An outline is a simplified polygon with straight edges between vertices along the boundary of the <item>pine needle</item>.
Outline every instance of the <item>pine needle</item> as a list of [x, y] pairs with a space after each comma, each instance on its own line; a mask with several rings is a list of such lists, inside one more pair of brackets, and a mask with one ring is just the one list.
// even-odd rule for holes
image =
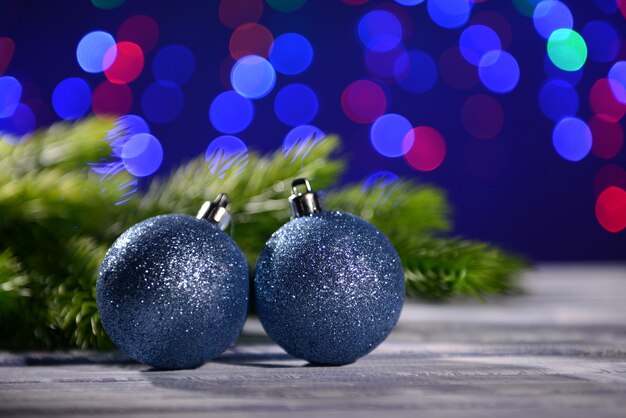
[[66, 348], [73, 347], [106, 349], [112, 346], [100, 323], [95, 302], [95, 284], [99, 266], [109, 246], [128, 227], [151, 216], [167, 213], [195, 214], [203, 202], [223, 192], [230, 195], [234, 226], [230, 231], [252, 266], [270, 235], [289, 219], [288, 198], [291, 180], [307, 176], [322, 195], [325, 209], [349, 211], [373, 223], [387, 235], [398, 251], [405, 270], [408, 295], [443, 301], [460, 294], [481, 297], [487, 294], [509, 293], [517, 288], [514, 281], [524, 262], [488, 244], [441, 237], [450, 230], [449, 207], [443, 190], [402, 179], [386, 186], [379, 184], [366, 188], [361, 184], [335, 188], [345, 169], [345, 161], [337, 155], [340, 144], [336, 137], [304, 138], [287, 152], [280, 150], [265, 156], [254, 153], [228, 155], [219, 151], [206, 160], [203, 156], [184, 164], [166, 177], [154, 180], [145, 193], [135, 192], [136, 180], [123, 170], [123, 164], [105, 165], [124, 133], [114, 121], [91, 118], [74, 124], [60, 123], [35, 133], [29, 138], [0, 137], [0, 348]]

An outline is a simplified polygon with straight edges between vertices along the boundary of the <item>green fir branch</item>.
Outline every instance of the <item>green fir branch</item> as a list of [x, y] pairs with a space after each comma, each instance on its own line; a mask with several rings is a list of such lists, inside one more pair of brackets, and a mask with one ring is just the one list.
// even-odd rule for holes
[[[209, 164], [204, 157], [200, 157], [182, 166], [165, 179], [155, 180], [142, 200], [140, 218], [166, 213], [180, 213], [195, 214], [204, 200], [211, 200], [220, 193], [225, 193], [230, 196], [233, 219], [232, 234], [246, 256], [250, 264], [254, 265], [255, 261], [265, 242], [277, 228], [289, 219], [289, 206], [287, 201], [291, 180], [298, 177], [309, 177], [320, 189], [332, 185], [345, 169], [345, 163], [341, 160], [331, 157], [339, 145], [338, 138], [330, 136], [320, 141], [304, 140], [295, 146], [286, 154], [279, 150], [268, 156], [261, 156], [255, 153], [248, 154], [244, 164], [234, 164], [219, 174], [219, 168], [214, 173], [208, 168]], [[231, 161], [219, 161], [217, 166], [228, 165]]]
[[230, 194], [234, 228], [230, 231], [252, 266], [269, 236], [289, 218], [288, 198], [291, 180], [307, 176], [322, 195], [325, 209], [352, 212], [372, 222], [387, 235], [398, 251], [405, 269], [408, 295], [441, 301], [457, 295], [478, 296], [515, 291], [514, 277], [525, 264], [518, 259], [488, 244], [440, 237], [450, 230], [450, 210], [443, 190], [402, 180], [386, 186], [379, 184], [365, 190], [361, 184], [335, 188], [345, 169], [345, 161], [337, 155], [340, 144], [336, 136], [318, 140], [305, 138], [285, 154], [281, 149], [266, 156], [251, 153], [227, 157], [218, 153], [207, 161], [203, 156], [184, 164], [166, 177], [152, 181], [146, 193], [137, 193], [128, 201], [128, 186], [135, 179], [122, 169], [103, 176], [93, 172], [88, 164], [109, 159], [114, 139], [124, 135], [123, 127], [110, 120], [91, 118], [74, 124], [60, 123], [22, 139], [0, 135], [0, 346], [4, 348], [57, 348], [61, 347], [110, 348], [112, 344], [101, 327], [95, 303], [95, 285], [98, 269], [107, 249], [124, 230], [147, 217], [167, 213], [195, 214], [204, 200], [211, 200], [219, 193]]
[[357, 214], [376, 225], [390, 240], [398, 252], [404, 266], [408, 295], [434, 300], [444, 300], [459, 295], [471, 295], [481, 299], [487, 294], [511, 293], [517, 289], [514, 273], [524, 267], [523, 261], [486, 244], [459, 239], [438, 238], [434, 234], [450, 230], [449, 214], [450, 210], [443, 192], [435, 187], [418, 185], [412, 182], [398, 181], [386, 186], [378, 183], [367, 189], [360, 185], [349, 186], [328, 194], [325, 200], [329, 209], [339, 209]]

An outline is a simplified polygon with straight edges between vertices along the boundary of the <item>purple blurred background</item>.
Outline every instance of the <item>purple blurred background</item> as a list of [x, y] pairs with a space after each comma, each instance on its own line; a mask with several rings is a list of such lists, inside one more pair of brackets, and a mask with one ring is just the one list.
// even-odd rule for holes
[[197, 155], [275, 150], [303, 134], [338, 133], [343, 140], [343, 153], [350, 163], [344, 182], [402, 176], [445, 188], [454, 208], [455, 233], [496, 243], [538, 260], [626, 260], [626, 155], [623, 149], [623, 117], [626, 112], [626, 0], [571, 1], [539, 0], [400, 0], [396, 1], [338, 0], [226, 0], [204, 1], [93, 0], [54, 2], [4, 0], [0, 6], [0, 130], [23, 134], [61, 119], [73, 120], [92, 113], [140, 116], [123, 119], [138, 135], [127, 148], [128, 170], [145, 183]]

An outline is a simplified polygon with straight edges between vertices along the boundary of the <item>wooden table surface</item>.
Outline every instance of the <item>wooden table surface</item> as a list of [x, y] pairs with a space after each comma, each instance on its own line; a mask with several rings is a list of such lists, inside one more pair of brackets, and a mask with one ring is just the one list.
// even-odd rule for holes
[[112, 416], [116, 415], [181, 417], [201, 415], [291, 417], [344, 416], [480, 417], [594, 417], [626, 417], [626, 265], [584, 265], [545, 265], [525, 275], [522, 282], [527, 290], [526, 295], [492, 299], [487, 304], [465, 301], [439, 305], [411, 302], [406, 305], [399, 324], [389, 339], [370, 355], [353, 364], [341, 367], [313, 367], [287, 355], [269, 341], [256, 320], [249, 320], [238, 346], [198, 369], [181, 371], [155, 371], [144, 365], [132, 363], [122, 355], [83, 352], [59, 353], [0, 353], [0, 417], [21, 416]]

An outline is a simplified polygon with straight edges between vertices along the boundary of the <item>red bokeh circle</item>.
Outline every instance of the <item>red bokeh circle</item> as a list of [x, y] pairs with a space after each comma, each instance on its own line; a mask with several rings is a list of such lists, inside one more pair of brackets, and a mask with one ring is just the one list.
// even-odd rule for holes
[[604, 190], [610, 186], [616, 186], [626, 190], [626, 171], [617, 165], [613, 164], [607, 164], [598, 171], [594, 180], [594, 194], [597, 196]]
[[131, 82], [137, 78], [142, 72], [144, 65], [144, 57], [142, 49], [136, 44], [132, 42], [118, 42], [115, 48], [111, 48], [105, 55], [104, 62], [110, 61], [114, 55], [113, 63], [104, 71], [106, 77], [111, 83], [118, 84], [126, 84]]
[[610, 186], [603, 191], [598, 197], [596, 201], [595, 210], [596, 217], [601, 226], [606, 230], [612, 233], [617, 233], [626, 228], [626, 191], [618, 187]]
[[461, 115], [462, 122], [464, 127], [472, 136], [482, 139], [490, 139], [496, 137], [502, 129], [504, 122], [504, 113], [502, 108], [498, 101], [492, 97], [482, 94], [478, 94], [468, 98], [465, 102], [462, 108]]
[[236, 60], [248, 55], [258, 55], [264, 57], [268, 57], [270, 49], [274, 39], [272, 34], [268, 28], [260, 24], [254, 23], [247, 23], [238, 27], [231, 36], [229, 43], [229, 48], [231, 56]]
[[4, 73], [9, 65], [12, 59], [15, 48], [15, 42], [10, 38], [6, 37], [2, 37], [0, 40], [0, 76]]
[[97, 115], [123, 115], [129, 113], [131, 108], [133, 99], [131, 89], [125, 84], [114, 84], [108, 81], [104, 81], [95, 88], [92, 95], [92, 110]]
[[158, 41], [159, 35], [159, 30], [157, 22], [152, 17], [144, 15], [137, 15], [129, 17], [120, 26], [117, 33], [117, 41], [127, 41], [137, 44], [142, 50], [144, 54], [149, 52], [154, 49]]
[[617, 88], [621, 88], [620, 86], [616, 86], [617, 82], [607, 78], [603, 78], [596, 81], [592, 87], [589, 96], [590, 105], [595, 114], [604, 116], [608, 121], [615, 122], [621, 120], [626, 113], [626, 103], [622, 103], [617, 100], [612, 89], [612, 84]]
[[609, 159], [614, 157], [619, 153], [623, 146], [624, 140], [624, 131], [620, 124], [609, 120], [605, 116], [599, 115], [595, 115], [588, 121], [588, 125], [592, 133], [593, 140], [592, 145], [592, 153], [600, 158]]
[[421, 171], [432, 171], [439, 167], [445, 159], [446, 151], [446, 144], [443, 136], [434, 128], [427, 126], [421, 126], [415, 128], [405, 136], [406, 143], [412, 135], [413, 144], [408, 150], [404, 157], [408, 164], [415, 169]]
[[387, 106], [387, 101], [386, 96], [382, 88], [374, 82], [367, 80], [357, 80], [346, 87], [343, 92], [341, 98], [341, 105], [344, 112], [348, 118], [355, 122], [365, 124], [371, 123], [384, 114]]
[[219, 7], [219, 19], [224, 25], [232, 29], [236, 29], [241, 25], [247, 23], [254, 23], [259, 21], [262, 16], [264, 8], [263, 0], [221, 0]]

